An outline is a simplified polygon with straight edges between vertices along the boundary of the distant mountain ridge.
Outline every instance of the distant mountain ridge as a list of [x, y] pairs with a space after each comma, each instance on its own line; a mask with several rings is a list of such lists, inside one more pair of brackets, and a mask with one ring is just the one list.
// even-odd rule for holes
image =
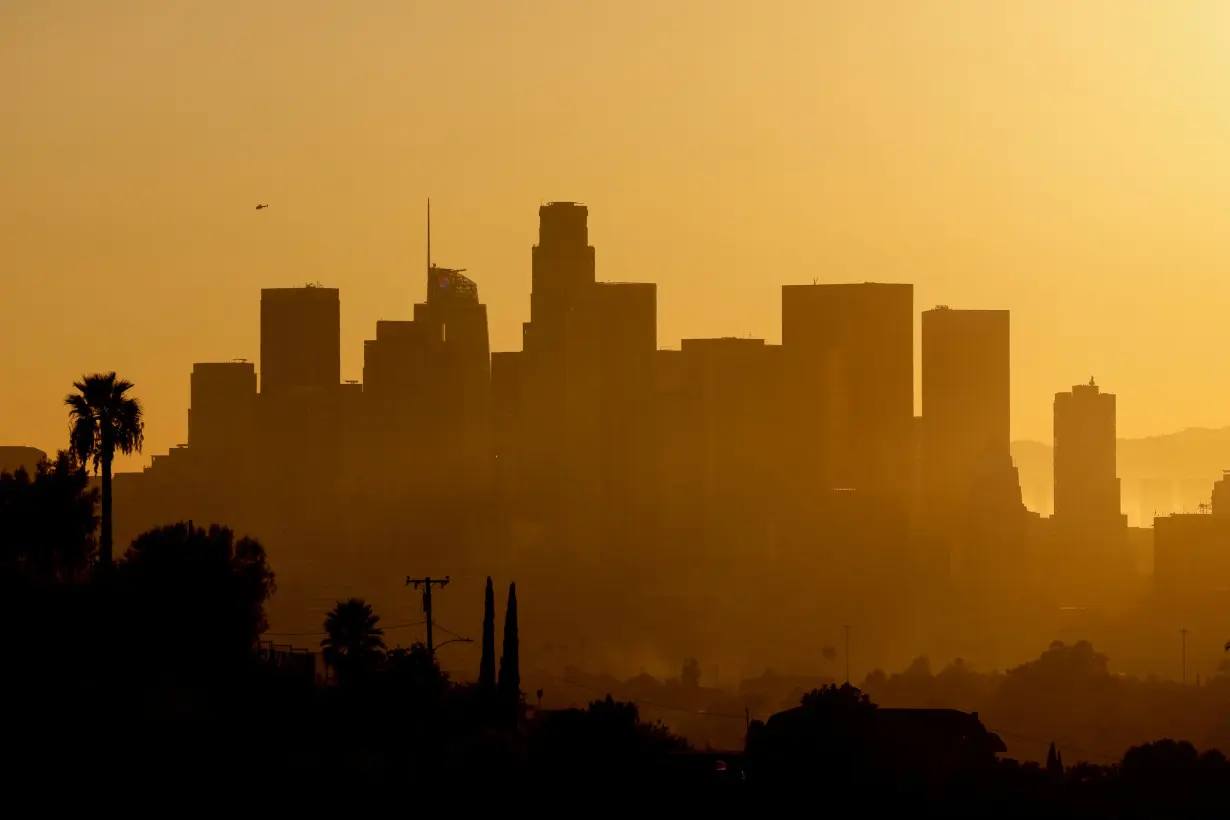
[[[1157, 508], [1160, 513], [1169, 512], [1164, 501], [1142, 493], [1143, 482], [1168, 482], [1173, 485], [1173, 511], [1195, 510], [1196, 505], [1209, 499], [1213, 482], [1220, 478], [1224, 470], [1230, 470], [1230, 426], [1218, 428], [1189, 428], [1175, 433], [1139, 438], [1118, 440], [1117, 457], [1124, 511], [1134, 520], [1148, 515], [1141, 512], [1142, 502]], [[1022, 490], [1028, 507], [1049, 514], [1053, 480], [1053, 447], [1049, 444], [1032, 440], [1012, 441], [1011, 452], [1020, 474]]]

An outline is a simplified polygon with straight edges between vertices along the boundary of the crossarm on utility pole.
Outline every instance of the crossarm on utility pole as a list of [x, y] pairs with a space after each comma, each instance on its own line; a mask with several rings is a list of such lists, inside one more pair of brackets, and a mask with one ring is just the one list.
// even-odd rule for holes
[[406, 576], [406, 586], [413, 585], [415, 589], [422, 587], [423, 591], [423, 605], [426, 621], [427, 647], [429, 655], [434, 655], [432, 602], [432, 590], [433, 584], [442, 588], [450, 584], [450, 577], [446, 576], [442, 579], [434, 579], [429, 576], [422, 578], [413, 578]]

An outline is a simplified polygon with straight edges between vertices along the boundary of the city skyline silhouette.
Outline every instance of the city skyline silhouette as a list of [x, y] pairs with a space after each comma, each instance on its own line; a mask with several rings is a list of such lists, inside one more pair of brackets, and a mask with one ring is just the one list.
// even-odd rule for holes
[[[194, 19], [140, 4], [106, 22], [86, 4], [14, 3], [2, 33], [14, 122], [3, 146], [13, 161], [0, 202], [11, 315], [0, 332], [6, 350], [33, 334], [62, 291], [80, 292], [139, 343], [73, 327], [38, 366], [6, 359], [0, 377], [16, 391], [3, 420], [34, 446], [53, 447], [59, 424], [37, 399], [84, 371], [120, 367], [144, 387], [151, 414], [150, 443], [160, 452], [185, 441], [183, 359], [259, 357], [252, 287], [293, 287], [320, 280], [347, 293], [343, 322], [344, 378], [361, 379], [361, 342], [372, 325], [417, 298], [423, 199], [435, 196], [439, 256], [483, 279], [494, 351], [517, 349], [528, 308], [530, 208], [547, 198], [583, 198], [599, 208], [593, 227], [603, 278], [659, 283], [659, 343], [729, 334], [780, 339], [776, 284], [820, 281], [909, 281], [919, 306], [1006, 308], [1014, 313], [1013, 439], [1049, 441], [1049, 394], [1093, 374], [1125, 397], [1120, 433], [1130, 438], [1229, 424], [1230, 391], [1203, 378], [1199, 352], [1218, 348], [1218, 307], [1230, 301], [1217, 273], [1230, 250], [1216, 222], [1221, 200], [1218, 95], [1209, 91], [1223, 52], [1209, 39], [1220, 19], [1214, 7], [1067, 12], [1043, 3], [1000, 18], [975, 1], [934, 10], [882, 5], [784, 3], [771, 15], [731, 2], [688, 6], [696, 15], [635, 3], [616, 10], [568, 10], [537, 0], [517, 16], [486, 3], [484, 16], [386, 3], [357, 12], [273, 3], [229, 15], [222, 4]], [[460, 44], [502, 68], [458, 70], [450, 56]], [[279, 46], [268, 34], [288, 19], [301, 22]], [[124, 298], [100, 285], [105, 279], [151, 300]], [[182, 128], [207, 110], [211, 128]], [[523, 33], [504, 40], [501, 24]]]
[[9, 637], [0, 701], [11, 713], [17, 794], [73, 782], [103, 804], [159, 791], [225, 796], [258, 783], [307, 795], [445, 792], [548, 815], [557, 803], [652, 810], [664, 793], [690, 793], [693, 809], [769, 815], [788, 802], [936, 816], [1224, 816], [1230, 803], [1230, 393], [1208, 361], [1225, 344], [1230, 236], [1220, 224], [1230, 186], [1228, 8], [1218, 2], [957, 0], [520, 2], [315, 4], [284, 0], [203, 4], [10, 0], [0, 18], [0, 482], [0, 619]]

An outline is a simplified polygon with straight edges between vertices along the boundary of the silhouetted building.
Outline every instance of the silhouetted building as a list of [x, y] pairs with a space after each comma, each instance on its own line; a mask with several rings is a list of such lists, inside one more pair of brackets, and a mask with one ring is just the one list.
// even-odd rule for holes
[[468, 494], [486, 492], [490, 475], [490, 354], [486, 306], [479, 301], [477, 284], [463, 275], [461, 270], [441, 268], [433, 264], [428, 269], [427, 300], [414, 306], [414, 324], [422, 328], [422, 338], [426, 345], [429, 373], [420, 402], [433, 411], [427, 419], [425, 433], [441, 445], [435, 456], [434, 480]]
[[1083, 600], [1094, 594], [1105, 598], [1123, 592], [1136, 572], [1136, 562], [1127, 539], [1127, 516], [1120, 511], [1120, 482], [1117, 476], [1116, 407], [1114, 394], [1101, 393], [1094, 380], [1085, 385], [1077, 385], [1069, 392], [1056, 394], [1054, 404], [1054, 538], [1063, 559], [1053, 568], [1063, 596], [1081, 595]]
[[566, 314], [595, 281], [595, 251], [588, 241], [588, 207], [574, 202], [553, 202], [539, 208], [539, 241], [532, 251], [531, 319], [526, 330], [525, 349], [534, 354], [549, 350], [561, 350], [566, 328]]
[[650, 508], [654, 495], [654, 356], [656, 349], [656, 285], [649, 283], [594, 283], [586, 296], [579, 296], [568, 316], [566, 340], [565, 422], [566, 466], [570, 519], [581, 528], [572, 530], [576, 537], [596, 542], [599, 537], [626, 544], [633, 534], [628, 527], [639, 527], [641, 536], [653, 525]]
[[425, 337], [425, 328], [412, 321], [398, 320], [382, 320], [376, 322], [376, 338], [364, 342], [363, 386], [376, 428], [387, 436], [385, 446], [398, 446], [393, 437], [410, 432], [404, 422], [407, 417], [412, 416], [418, 403], [425, 401], [429, 377], [428, 341]]
[[1192, 613], [1200, 607], [1230, 610], [1230, 469], [1213, 484], [1210, 502], [1195, 513], [1179, 513], [1155, 517], [1154, 522], [1154, 587], [1159, 603], [1170, 609], [1183, 608]]
[[340, 298], [338, 289], [310, 286], [301, 288], [261, 289], [261, 334], [260, 389], [263, 394], [271, 394], [307, 390], [327, 392], [334, 390], [340, 382]]
[[569, 316], [575, 305], [587, 297], [595, 282], [595, 249], [588, 244], [587, 207], [573, 202], [553, 202], [539, 208], [539, 240], [532, 250], [531, 318], [523, 327], [523, 414], [527, 457], [523, 464], [523, 477], [535, 502], [536, 515], [557, 522], [563, 511], [562, 504], [566, 472], [564, 459], [567, 439], [566, 387], [568, 364], [567, 356]]
[[905, 500], [912, 480], [911, 435], [913, 420], [913, 285], [864, 283], [783, 286], [782, 295], [783, 388], [788, 416], [783, 420], [789, 437], [787, 474], [805, 499], [814, 492], [834, 488], [850, 488]]
[[1159, 608], [1166, 613], [1183, 613], [1190, 617], [1214, 613], [1223, 618], [1230, 613], [1230, 514], [1196, 513], [1174, 514], [1154, 519], [1154, 588]]
[[252, 445], [253, 426], [257, 394], [257, 376], [254, 364], [244, 361], [214, 363], [194, 363], [189, 387], [191, 395], [188, 422], [188, 445], [195, 450], [213, 455], [235, 456]]
[[977, 466], [977, 470], [973, 475], [964, 513], [961, 544], [954, 567], [957, 573], [985, 585], [990, 584], [989, 591], [1002, 603], [1008, 603], [1004, 592], [1011, 587], [1019, 588], [1028, 569], [1028, 534], [1030, 514], [1022, 500], [1018, 471], [1007, 452], [1000, 451], [995, 455], [988, 454]]
[[1114, 394], [1102, 393], [1092, 378], [1087, 385], [1077, 385], [1069, 392], [1055, 394], [1054, 406], [1054, 517], [1062, 524], [1102, 526], [1127, 526], [1120, 508], [1120, 482], [1117, 476], [1116, 425], [1116, 406]]
[[[1006, 569], [1023, 551], [1023, 507], [1017, 472], [1010, 455], [1010, 359], [1009, 312], [1005, 310], [954, 310], [941, 306], [922, 313], [922, 375], [923, 463], [920, 501], [928, 535], [947, 540], [957, 574], [980, 567], [974, 574], [978, 576], [998, 565]], [[995, 544], [1010, 531], [1012, 544]], [[981, 514], [994, 510], [996, 515]]]
[[664, 515], [673, 523], [669, 543], [693, 542], [700, 552], [698, 561], [734, 555], [764, 557], [772, 553], [776, 519], [780, 446], [780, 346], [766, 345], [762, 339], [717, 338], [713, 339], [683, 339], [680, 352], [662, 351], [659, 366], [661, 372], [671, 358], [676, 371], [660, 389], [669, 392], [671, 405], [660, 410], [662, 477], [671, 480], [660, 485]]
[[965, 504], [965, 496], [984, 463], [1000, 461], [1010, 453], [1010, 361], [1009, 312], [1005, 310], [953, 310], [942, 306], [922, 313], [922, 415], [924, 427], [924, 457], [927, 467], [927, 484], [933, 489], [953, 494], [953, 499], [936, 499]]

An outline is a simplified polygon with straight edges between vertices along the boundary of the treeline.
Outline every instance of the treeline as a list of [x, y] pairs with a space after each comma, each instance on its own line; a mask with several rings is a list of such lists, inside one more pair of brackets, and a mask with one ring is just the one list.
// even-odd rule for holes
[[1230, 749], [1230, 665], [1223, 665], [1221, 674], [1188, 684], [1157, 678], [1140, 678], [1114, 673], [1109, 658], [1085, 640], [1070, 644], [1055, 641], [1036, 658], [1005, 671], [981, 672], [958, 660], [934, 670], [926, 658], [917, 658], [905, 671], [889, 675], [877, 669], [860, 684], [879, 704], [892, 707], [949, 708], [978, 713], [987, 726], [1002, 733], [1012, 758], [1043, 760], [1050, 740], [1060, 744], [1068, 763], [1083, 760], [1099, 763], [1118, 761], [1129, 748], [1163, 737], [1186, 739], [1202, 749]]
[[[478, 684], [451, 682], [425, 646], [386, 647], [378, 616], [360, 599], [339, 602], [325, 620], [321, 654], [333, 673], [328, 683], [295, 666], [270, 663], [258, 650], [265, 625], [265, 605], [276, 590], [275, 576], [259, 543], [223, 527], [176, 523], [142, 534], [113, 562], [98, 560], [96, 496], [79, 461], [65, 452], [31, 473], [0, 474], [0, 621], [8, 628], [0, 697], [6, 711], [6, 740], [24, 752], [16, 767], [29, 785], [70, 777], [75, 784], [116, 784], [138, 775], [142, 782], [197, 788], [231, 771], [258, 773], [263, 782], [317, 789], [323, 781], [342, 789], [374, 784], [417, 786], [473, 781], [550, 782], [566, 771], [577, 782], [620, 775], [642, 780], [661, 753], [687, 748], [683, 740], [641, 719], [635, 706], [597, 698], [588, 708], [545, 716], [530, 714], [520, 687], [516, 586], [510, 585], [498, 662], [496, 656], [494, 592], [489, 582], [485, 602], [483, 651]], [[217, 787], [243, 789], [223, 776]]]

